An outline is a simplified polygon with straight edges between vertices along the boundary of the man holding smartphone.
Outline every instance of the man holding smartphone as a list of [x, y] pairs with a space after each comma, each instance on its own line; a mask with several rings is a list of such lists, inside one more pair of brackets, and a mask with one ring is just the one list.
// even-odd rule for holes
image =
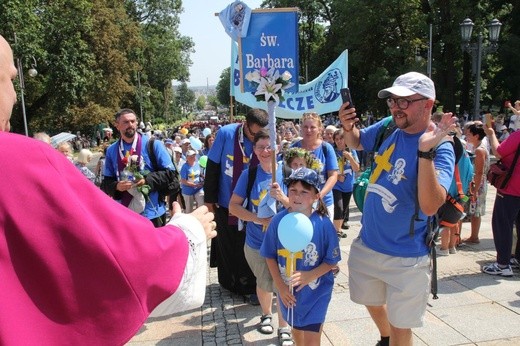
[[[375, 163], [367, 190], [359, 237], [353, 241], [348, 262], [350, 294], [352, 301], [366, 306], [381, 335], [380, 345], [405, 345], [412, 345], [412, 328], [422, 326], [429, 294], [430, 272], [429, 248], [425, 241], [428, 230], [428, 220], [444, 202], [453, 177], [455, 159], [452, 144], [439, 144], [455, 126], [456, 118], [450, 113], [444, 114], [437, 127], [430, 119], [435, 99], [434, 83], [426, 76], [416, 72], [410, 72], [398, 77], [391, 87], [381, 90], [378, 94], [379, 98], [385, 99], [397, 128], [380, 146], [375, 156]], [[345, 142], [352, 149], [373, 148], [383, 121], [361, 130], [354, 125], [360, 120], [356, 117], [356, 110], [347, 102], [340, 107], [339, 115], [344, 131]], [[410, 228], [402, 226], [410, 224]]]

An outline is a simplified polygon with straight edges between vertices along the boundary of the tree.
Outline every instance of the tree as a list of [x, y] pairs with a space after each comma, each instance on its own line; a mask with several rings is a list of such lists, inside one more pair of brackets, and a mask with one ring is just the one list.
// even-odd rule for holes
[[196, 109], [199, 110], [204, 110], [204, 109], [206, 105], [206, 97], [203, 95], [201, 95], [197, 98], [196, 103]]
[[181, 109], [182, 111], [182, 115], [184, 115], [190, 111], [192, 110], [195, 99], [195, 95], [193, 91], [189, 89], [186, 82], [181, 82], [181, 84], [177, 87], [176, 94], [176, 100], [178, 105]]
[[220, 76], [220, 78], [216, 88], [217, 98], [220, 103], [221, 104], [225, 105], [229, 104], [230, 100], [230, 67], [228, 67], [223, 70]]

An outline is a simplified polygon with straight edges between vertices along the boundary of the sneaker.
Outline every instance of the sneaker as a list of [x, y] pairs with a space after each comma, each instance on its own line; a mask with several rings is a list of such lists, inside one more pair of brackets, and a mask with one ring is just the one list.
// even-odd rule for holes
[[457, 251], [455, 247], [450, 247], [449, 250], [449, 254], [456, 254], [457, 252]]
[[509, 277], [513, 276], [513, 273], [510, 265], [504, 268], [498, 267], [500, 266], [496, 263], [491, 263], [493, 264], [486, 265], [482, 267], [482, 272], [492, 275], [499, 275], [505, 277]]
[[441, 249], [439, 248], [436, 253], [437, 253], [437, 256], [448, 256], [450, 253], [448, 249]]
[[516, 258], [512, 257], [510, 260], [510, 263], [509, 263], [512, 269], [520, 269], [520, 263]]

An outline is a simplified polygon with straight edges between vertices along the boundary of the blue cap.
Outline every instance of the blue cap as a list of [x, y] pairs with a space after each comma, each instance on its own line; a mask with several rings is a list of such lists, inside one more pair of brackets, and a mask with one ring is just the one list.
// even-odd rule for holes
[[303, 181], [317, 189], [317, 191], [320, 191], [320, 177], [317, 172], [311, 169], [304, 167], [298, 169], [293, 171], [289, 177], [285, 179], [285, 184], [288, 185], [295, 181]]
[[175, 142], [173, 140], [168, 138], [168, 139], [165, 140], [165, 144], [172, 144]]

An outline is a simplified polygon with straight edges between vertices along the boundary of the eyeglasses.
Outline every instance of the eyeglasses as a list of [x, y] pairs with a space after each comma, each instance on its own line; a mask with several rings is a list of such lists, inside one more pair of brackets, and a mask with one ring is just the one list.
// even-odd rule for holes
[[246, 122], [246, 126], [248, 131], [252, 138], [253, 137], [255, 136], [257, 132], [253, 132], [251, 129], [250, 125]]
[[262, 152], [262, 151], [267, 150], [269, 150], [267, 151], [271, 150], [271, 146], [255, 146], [255, 150], [256, 149]]
[[409, 104], [419, 101], [425, 100], [429, 99], [425, 97], [419, 99], [409, 100], [405, 98], [388, 98], [387, 97], [386, 102], [389, 108], [393, 108], [397, 103], [397, 107], [401, 110], [405, 110], [411, 105]]

